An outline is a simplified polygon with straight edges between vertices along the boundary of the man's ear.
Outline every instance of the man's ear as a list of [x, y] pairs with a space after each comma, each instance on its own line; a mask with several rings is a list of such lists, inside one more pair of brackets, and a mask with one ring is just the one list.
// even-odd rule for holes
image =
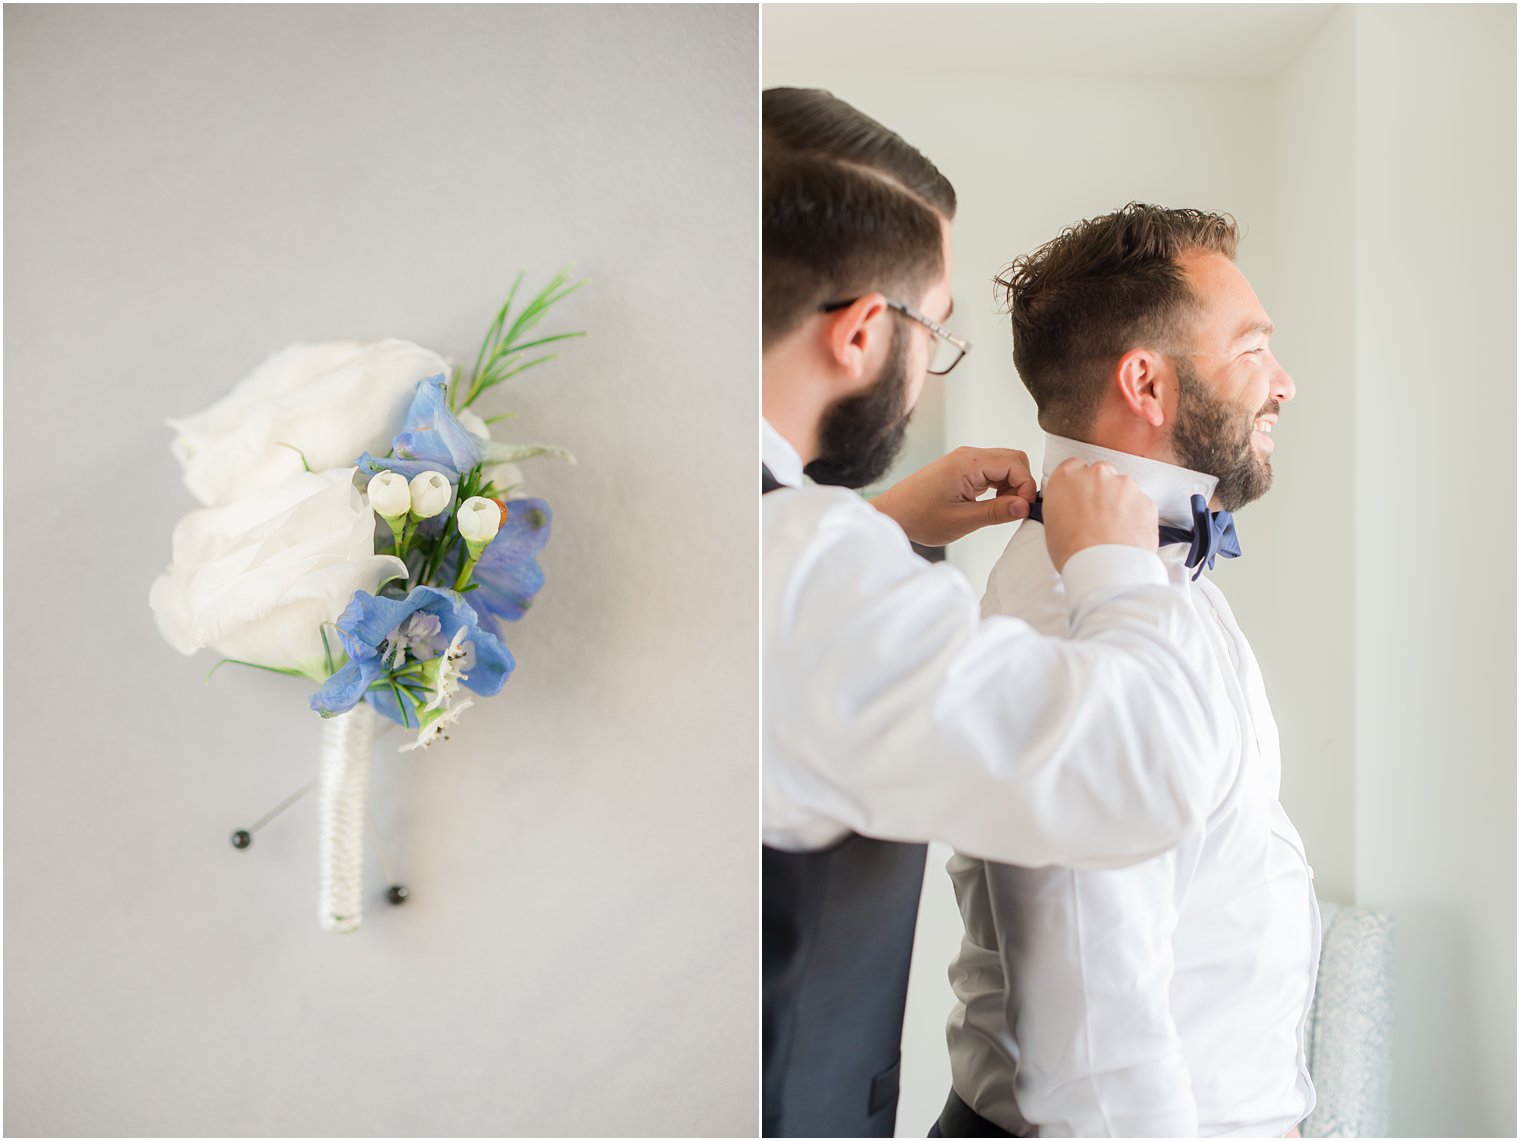
[[824, 339], [830, 357], [852, 382], [851, 387], [861, 382], [867, 373], [867, 363], [879, 339], [889, 336], [887, 324], [891, 316], [884, 294], [873, 292], [864, 294], [846, 308], [825, 314]]
[[1167, 400], [1173, 396], [1170, 390], [1175, 383], [1175, 374], [1164, 357], [1150, 349], [1139, 348], [1128, 351], [1118, 362], [1115, 381], [1125, 408], [1134, 416], [1156, 429], [1165, 424]]

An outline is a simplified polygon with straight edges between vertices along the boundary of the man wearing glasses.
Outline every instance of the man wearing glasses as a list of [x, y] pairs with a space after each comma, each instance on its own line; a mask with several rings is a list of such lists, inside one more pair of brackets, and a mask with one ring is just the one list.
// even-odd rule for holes
[[926, 158], [889, 130], [824, 92], [776, 88], [764, 94], [762, 491], [764, 1134], [890, 1137], [895, 1121], [900, 1040], [913, 931], [928, 839], [1004, 863], [1121, 866], [1168, 850], [1195, 827], [1216, 796], [1223, 742], [1235, 725], [1220, 679], [1190, 666], [1210, 643], [1201, 617], [1165, 584], [1154, 504], [1109, 465], [1063, 464], [1044, 488], [1045, 542], [1065, 581], [1070, 639], [1045, 638], [1015, 618], [979, 619], [976, 593], [956, 570], [915, 556], [909, 542], [942, 545], [980, 526], [1027, 516], [1035, 487], [1021, 452], [960, 449], [866, 503], [854, 492], [888, 470], [928, 372], [948, 373], [969, 347], [949, 333], [953, 188]]

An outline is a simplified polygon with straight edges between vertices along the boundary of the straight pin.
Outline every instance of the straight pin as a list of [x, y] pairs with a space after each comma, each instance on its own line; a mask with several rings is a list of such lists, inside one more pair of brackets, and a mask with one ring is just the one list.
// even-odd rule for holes
[[381, 840], [379, 830], [372, 814], [366, 805], [366, 815], [374, 842], [377, 855], [381, 863], [383, 873], [388, 883], [386, 897], [389, 903], [395, 906], [405, 902], [409, 895], [409, 890], [395, 880]]
[[240, 850], [248, 848], [251, 844], [255, 833], [310, 792], [318, 782], [314, 779], [280, 802], [277, 806], [262, 817], [248, 829], [239, 829], [231, 834], [230, 841], [233, 847]]

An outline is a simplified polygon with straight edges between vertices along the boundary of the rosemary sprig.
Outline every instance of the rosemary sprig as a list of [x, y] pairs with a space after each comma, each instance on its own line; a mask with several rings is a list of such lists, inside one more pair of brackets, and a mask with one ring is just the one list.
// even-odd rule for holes
[[[524, 360], [527, 350], [587, 335], [582, 330], [527, 339], [553, 306], [583, 285], [585, 281], [572, 281], [567, 271], [560, 271], [523, 308], [508, 325], [508, 318], [523, 278], [521, 271], [514, 281], [506, 301], [495, 317], [479, 350], [467, 384], [453, 386], [450, 396], [451, 409], [456, 412], [468, 407], [484, 392], [529, 369], [557, 358], [558, 353], [550, 353]], [[463, 389], [462, 400], [457, 394]]]

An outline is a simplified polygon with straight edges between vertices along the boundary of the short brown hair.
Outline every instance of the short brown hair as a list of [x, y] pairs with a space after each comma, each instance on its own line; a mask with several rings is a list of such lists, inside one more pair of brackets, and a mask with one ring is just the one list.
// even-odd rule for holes
[[773, 88], [763, 92], [763, 347], [770, 346], [823, 304], [873, 290], [894, 293], [913, 304], [945, 267], [940, 217], [953, 218], [957, 204], [953, 187], [926, 157], [893, 132], [824, 90]]
[[1236, 222], [1229, 214], [1212, 214], [1190, 209], [1169, 209], [1132, 202], [1116, 212], [1077, 223], [1031, 253], [1014, 260], [996, 279], [1012, 322], [1014, 364], [1036, 403], [1042, 428], [1069, 436], [1088, 431], [1104, 398], [1108, 374], [1121, 356], [1138, 346], [1160, 347], [1184, 334], [1197, 304], [1178, 264], [1179, 256], [1192, 251], [1214, 251], [1234, 260], [1239, 238]]

